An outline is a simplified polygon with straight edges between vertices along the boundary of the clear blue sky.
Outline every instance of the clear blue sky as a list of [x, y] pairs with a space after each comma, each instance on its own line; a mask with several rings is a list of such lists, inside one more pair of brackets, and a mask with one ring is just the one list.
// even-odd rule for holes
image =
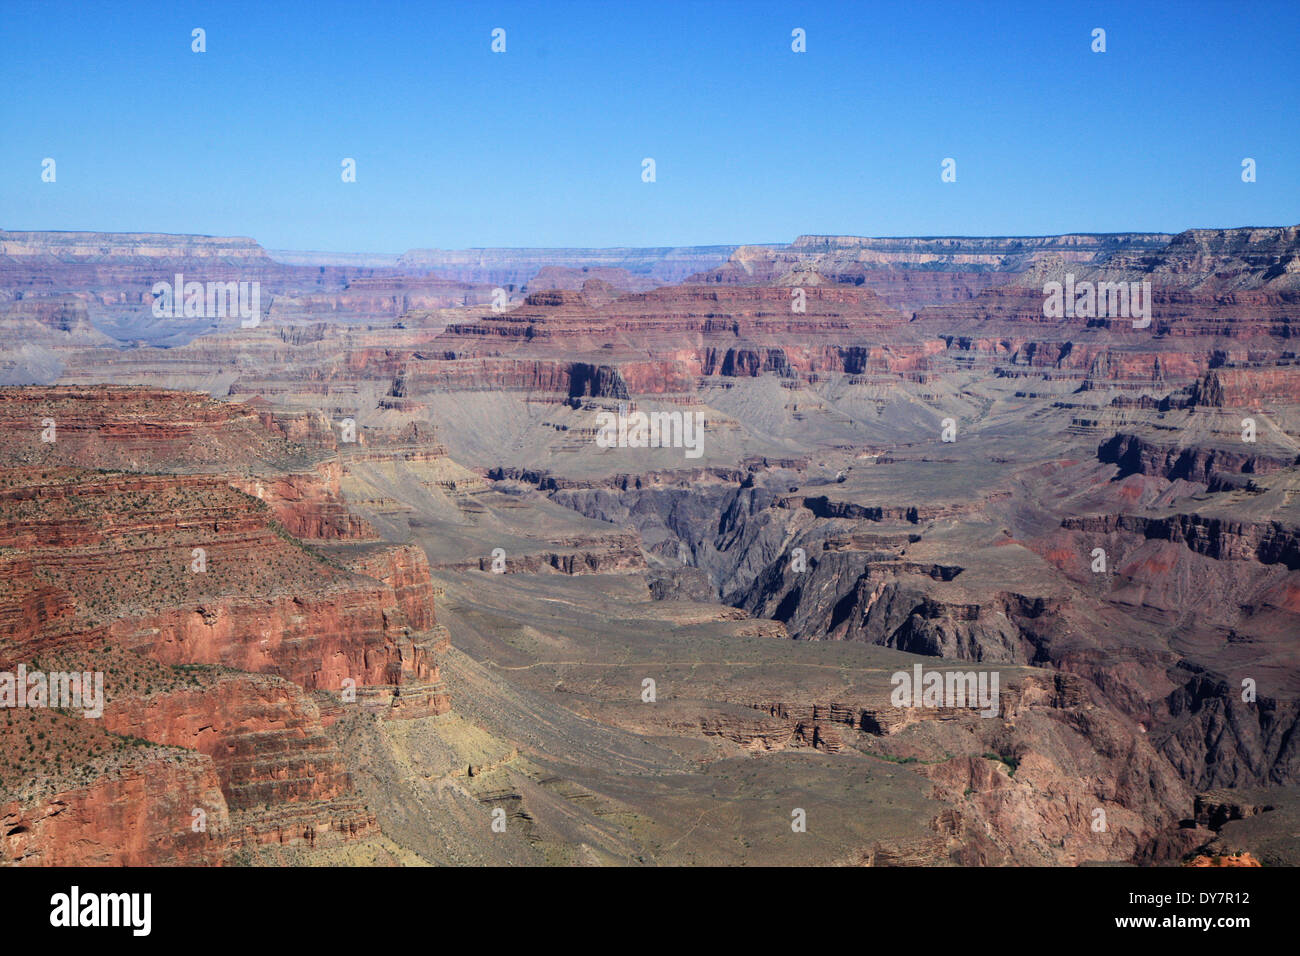
[[[661, 245], [788, 241], [800, 233], [880, 235], [995, 235], [1300, 223], [1300, 3], [956, 3], [646, 2], [448, 3], [427, 2], [73, 3], [4, 0], [0, 13], [0, 228], [170, 232], [252, 236], [269, 248], [389, 252], [419, 247]], [[207, 53], [191, 53], [191, 28], [207, 29]], [[507, 53], [490, 52], [492, 28], [507, 29]], [[357, 183], [340, 182], [342, 158], [357, 159]], [[1258, 182], [1241, 183], [1242, 157], [1256, 159]], [[1107, 29], [1107, 53], [1090, 51], [1092, 28]], [[957, 159], [957, 183], [939, 181], [944, 157]], [[641, 182], [642, 157], [657, 160], [657, 183]], [[807, 30], [807, 53], [790, 52], [794, 27]], [[45, 156], [57, 161], [57, 183], [39, 179]]]

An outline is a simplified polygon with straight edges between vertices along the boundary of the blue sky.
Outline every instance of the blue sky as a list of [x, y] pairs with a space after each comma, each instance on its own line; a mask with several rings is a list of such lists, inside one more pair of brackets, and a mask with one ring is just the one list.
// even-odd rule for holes
[[[0, 228], [170, 232], [253, 236], [267, 248], [391, 252], [420, 247], [664, 245], [788, 241], [802, 233], [877, 235], [1018, 235], [1300, 223], [1300, 3], [836, 3], [764, 2], [330, 3], [67, 3], [6, 0], [0, 13]], [[207, 53], [190, 52], [193, 27], [206, 29]], [[791, 52], [791, 29], [806, 29], [807, 53]], [[357, 160], [357, 182], [341, 182], [342, 158]], [[1242, 158], [1257, 160], [1257, 182], [1241, 182]], [[940, 182], [940, 163], [955, 158], [957, 182]], [[1094, 27], [1106, 29], [1107, 52], [1090, 51]], [[489, 50], [495, 27], [506, 29], [506, 53]], [[57, 182], [40, 181], [45, 156], [56, 160]], [[655, 158], [657, 182], [641, 182], [644, 157]]]

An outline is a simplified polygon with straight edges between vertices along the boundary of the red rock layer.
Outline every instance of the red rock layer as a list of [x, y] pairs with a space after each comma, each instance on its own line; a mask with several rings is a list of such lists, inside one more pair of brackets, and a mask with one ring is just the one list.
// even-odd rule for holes
[[[22, 422], [32, 410], [55, 408], [62, 430], [44, 465], [0, 470], [0, 667], [61, 656], [105, 673], [107, 705], [101, 726], [115, 749], [132, 737], [183, 750], [176, 768], [150, 775], [131, 763], [109, 773], [84, 763], [85, 784], [6, 793], [10, 859], [33, 862], [213, 863], [234, 848], [271, 843], [357, 839], [376, 832], [374, 817], [356, 797], [338, 751], [323, 730], [352, 706], [399, 718], [445, 713], [451, 704], [441, 686], [436, 654], [448, 644], [447, 630], [436, 623], [427, 559], [413, 546], [354, 543], [368, 528], [341, 505], [338, 458], [317, 459], [310, 469], [275, 472], [274, 461], [300, 462], [283, 426], [261, 410], [179, 393], [133, 389], [0, 390], [0, 436], [24, 448]], [[94, 471], [55, 462], [95, 457], [107, 434], [123, 437], [111, 456], [145, 459], [151, 469], [201, 448], [214, 474], [190, 475]], [[261, 475], [219, 473], [217, 466], [245, 464], [258, 455]], [[204, 809], [213, 825], [203, 832], [189, 830], [192, 808]], [[341, 543], [317, 552], [293, 535]], [[286, 424], [311, 439], [311, 426], [290, 418]], [[322, 713], [311, 692], [334, 702]], [[110, 649], [117, 657], [107, 665], [96, 655]], [[142, 675], [132, 660], [155, 670]]]
[[[218, 865], [229, 848], [228, 819], [225, 803], [212, 762], [195, 755], [177, 755], [173, 752], [153, 752], [128, 767], [99, 777], [86, 786], [54, 792], [29, 801], [11, 800], [0, 805], [0, 831], [3, 835], [3, 861], [16, 864], [54, 866]], [[194, 808], [206, 808], [203, 829], [195, 830]]]

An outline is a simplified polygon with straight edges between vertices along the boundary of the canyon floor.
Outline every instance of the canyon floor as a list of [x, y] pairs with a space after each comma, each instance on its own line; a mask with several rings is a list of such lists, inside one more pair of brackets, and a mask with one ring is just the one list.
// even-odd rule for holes
[[[1245, 853], [1269, 866], [1300, 863], [1300, 356], [1300, 228], [1273, 227], [1160, 234], [931, 240], [804, 236], [789, 245], [660, 250], [479, 250], [475, 256], [415, 252], [367, 265], [265, 250], [246, 238], [0, 232], [0, 671], [103, 673], [104, 712], [91, 720], [71, 707], [4, 708], [0, 792], [5, 862], [32, 865], [1168, 865]], [[160, 319], [150, 290], [179, 273], [199, 281], [261, 283], [261, 314]], [[1043, 290], [1054, 283], [1148, 283], [1149, 324], [1096, 307], [1049, 316]], [[700, 445], [607, 448], [602, 423], [636, 414], [698, 417]], [[999, 688], [991, 704], [900, 705], [894, 686], [919, 666]]]

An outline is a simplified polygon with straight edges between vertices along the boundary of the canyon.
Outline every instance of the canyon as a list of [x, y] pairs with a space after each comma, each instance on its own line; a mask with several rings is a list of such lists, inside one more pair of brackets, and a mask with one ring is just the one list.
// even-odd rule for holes
[[[104, 672], [107, 700], [101, 721], [56, 708], [4, 709], [0, 804], [5, 862], [23, 864], [1175, 865], [1222, 858], [1294, 866], [1300, 757], [1300, 226], [981, 239], [802, 236], [788, 244], [604, 250], [415, 250], [398, 256], [270, 251], [243, 237], [0, 232], [0, 667]], [[262, 319], [154, 316], [151, 288], [179, 273], [199, 281], [261, 283]], [[1150, 282], [1151, 325], [1116, 315], [1047, 315], [1044, 289], [1070, 275], [1080, 282]], [[1000, 678], [997, 707], [897, 705], [890, 676], [916, 667]], [[703, 451], [600, 443], [603, 415], [699, 414]]]

